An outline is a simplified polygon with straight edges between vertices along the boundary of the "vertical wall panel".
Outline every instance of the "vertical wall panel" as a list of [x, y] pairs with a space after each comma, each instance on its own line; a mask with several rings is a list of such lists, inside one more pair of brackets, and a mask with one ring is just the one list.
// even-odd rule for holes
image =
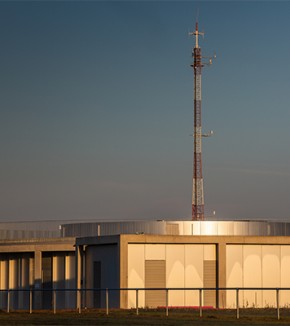
[[[166, 287], [171, 288], [183, 288], [185, 284], [184, 275], [184, 245], [166, 245]], [[177, 290], [175, 291], [170, 291], [169, 298], [169, 305], [176, 306], [184, 306], [184, 290]]]
[[[34, 295], [34, 306], [36, 307], [40, 307], [37, 309], [51, 309], [52, 295], [53, 282], [52, 281], [52, 258], [51, 253], [42, 253], [42, 259], [37, 260], [35, 260], [35, 264], [36, 266], [41, 263], [42, 284], [43, 292], [35, 292]], [[42, 296], [42, 300], [41, 301], [40, 296]], [[36, 258], [37, 259], [37, 255]]]
[[[285, 246], [281, 246], [281, 287], [290, 287], [290, 246], [286, 245]], [[280, 300], [281, 306], [285, 307], [289, 307], [290, 305], [290, 291], [281, 291], [280, 296]]]
[[[9, 289], [17, 289], [18, 285], [18, 258], [10, 258], [9, 261]], [[18, 307], [18, 293], [14, 292], [10, 294], [10, 299], [11, 308], [13, 309], [17, 309]]]
[[[65, 288], [67, 289], [71, 289], [75, 288], [75, 257], [73, 253], [67, 253], [65, 257]], [[74, 308], [76, 303], [76, 293], [73, 291], [66, 291], [65, 296], [66, 308]]]
[[[10, 258], [9, 261], [9, 289], [17, 289], [18, 285], [18, 258]], [[11, 292], [10, 298], [11, 308], [13, 309], [17, 309], [18, 307], [18, 294], [17, 292], [13, 292], [12, 294]]]
[[[52, 265], [53, 275], [53, 288], [56, 289], [64, 289], [65, 287], [65, 257], [63, 253], [56, 253], [58, 254], [54, 254], [53, 259]], [[61, 309], [65, 308], [65, 293], [62, 291], [57, 291], [56, 294], [56, 308]]]
[[[145, 246], [144, 244], [129, 244], [128, 247], [128, 288], [145, 288], [145, 258], [144, 254]], [[128, 308], [136, 308], [136, 295], [135, 291], [128, 291]], [[139, 301], [138, 303], [140, 307], [145, 307], [145, 295], [144, 291], [139, 291]]]
[[[262, 287], [262, 252], [261, 245], [244, 245], [243, 248], [244, 272], [244, 278], [243, 282], [245, 287]], [[261, 307], [263, 303], [262, 300], [262, 291], [244, 291], [244, 295], [243, 304], [244, 307]]]
[[[267, 245], [263, 245], [262, 248], [262, 287], [280, 287], [280, 246], [277, 245], [273, 246]], [[276, 291], [263, 291], [263, 306], [268, 307], [268, 306], [272, 307], [276, 306]]]
[[[185, 277], [185, 287], [191, 288], [198, 287], [203, 287], [203, 260], [204, 254], [203, 245], [185, 245], [185, 255], [184, 259]], [[199, 305], [199, 291], [185, 291], [185, 306], [195, 306]]]
[[204, 260], [216, 260], [216, 245], [204, 245]]
[[32, 287], [34, 286], [35, 281], [34, 264], [35, 266], [34, 257], [30, 257], [29, 260], [29, 286]]
[[[31, 263], [29, 268], [33, 267], [33, 284], [36, 289], [40, 289], [43, 288], [43, 289], [49, 284], [45, 284], [45, 273], [46, 271], [44, 267], [45, 263], [45, 262], [48, 258], [49, 257], [45, 257], [45, 253], [40, 251], [40, 250], [35, 249], [34, 254], [33, 264]], [[37, 291], [33, 293], [33, 309], [45, 309], [45, 304], [44, 300], [45, 296], [45, 292]], [[50, 284], [50, 288], [52, 287], [51, 274], [51, 267], [49, 272], [50, 276], [49, 283]], [[50, 258], [50, 264], [51, 262], [51, 256]]]
[[[0, 278], [0, 288], [1, 290], [5, 290], [8, 289], [9, 285], [9, 260], [8, 262], [7, 258], [3, 258], [0, 262], [1, 277]], [[0, 296], [0, 309], [6, 309], [7, 307], [7, 293], [1, 291]]]
[[8, 260], [6, 259], [4, 259], [0, 261], [1, 278], [0, 279], [0, 289], [8, 289], [8, 281], [9, 267]]
[[[23, 255], [22, 253], [22, 257], [20, 260], [21, 264], [20, 265], [19, 284], [19, 289], [28, 290], [29, 288], [29, 255], [24, 253]], [[19, 309], [29, 309], [29, 292], [25, 291], [20, 291], [19, 294]]]
[[[226, 250], [226, 287], [243, 287], [243, 245], [227, 245]], [[227, 291], [227, 302], [226, 304], [227, 308], [236, 308], [236, 291]], [[240, 294], [240, 300], [243, 301], [243, 298]]]
[[165, 260], [165, 245], [163, 244], [146, 244], [145, 247], [145, 260]]
[[18, 277], [18, 259], [16, 258], [10, 258], [9, 261], [9, 289], [16, 289], [18, 284], [17, 285]]

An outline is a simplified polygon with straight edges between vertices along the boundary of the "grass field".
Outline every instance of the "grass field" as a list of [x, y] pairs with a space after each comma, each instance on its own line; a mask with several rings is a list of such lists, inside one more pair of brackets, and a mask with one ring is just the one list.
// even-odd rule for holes
[[290, 325], [290, 309], [281, 309], [280, 314], [281, 318], [278, 322], [277, 317], [277, 312], [273, 309], [240, 309], [240, 318], [236, 320], [236, 310], [207, 310], [203, 312], [203, 316], [201, 319], [197, 310], [169, 310], [169, 316], [167, 317], [164, 310], [158, 310], [154, 311], [150, 310], [140, 310], [138, 317], [135, 310], [111, 310], [107, 316], [105, 310], [85, 310], [80, 314], [74, 311], [68, 312], [63, 312], [59, 311], [55, 314], [46, 311], [40, 312], [34, 312], [30, 314], [27, 312], [0, 312], [0, 325], [141, 325], [170, 325], [174, 326], [189, 325], [217, 326], [228, 325]]

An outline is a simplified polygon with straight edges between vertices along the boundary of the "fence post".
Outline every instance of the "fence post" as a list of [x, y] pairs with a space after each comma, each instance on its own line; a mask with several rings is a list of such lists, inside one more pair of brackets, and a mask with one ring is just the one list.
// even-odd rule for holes
[[10, 311], [10, 291], [8, 288], [7, 293], [7, 313], [11, 312]]
[[136, 289], [136, 315], [139, 315], [138, 304], [138, 289]]
[[236, 310], [237, 308], [236, 316], [238, 320], [239, 318], [239, 290], [237, 287], [236, 292]]
[[107, 287], [106, 289], [106, 315], [110, 314], [109, 313], [109, 292]]
[[199, 316], [202, 317], [202, 289], [199, 289]]
[[82, 299], [81, 301], [82, 296], [81, 289], [77, 289], [76, 295], [77, 295], [76, 299], [78, 311], [79, 314], [81, 314]]
[[53, 290], [53, 313], [56, 314], [56, 292], [57, 291]]
[[276, 291], [276, 295], [277, 307], [277, 318], [279, 321], [280, 317], [280, 311], [279, 296], [279, 290], [277, 287]]
[[31, 315], [33, 307], [32, 305], [33, 303], [32, 294], [32, 290], [30, 287], [29, 296], [29, 311]]
[[166, 289], [166, 316], [168, 316], [168, 289]]

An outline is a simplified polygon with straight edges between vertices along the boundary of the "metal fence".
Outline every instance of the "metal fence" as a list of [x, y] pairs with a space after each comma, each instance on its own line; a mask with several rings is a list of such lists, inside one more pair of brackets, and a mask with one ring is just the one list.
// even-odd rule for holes
[[51, 299], [51, 304], [49, 309], [55, 314], [60, 310], [57, 306], [57, 295], [63, 293], [75, 296], [75, 304], [74, 308], [81, 314], [84, 307], [84, 298], [86, 293], [96, 293], [103, 294], [105, 301], [105, 311], [108, 316], [110, 308], [110, 296], [114, 293], [118, 293], [119, 295], [124, 291], [134, 291], [135, 293], [136, 314], [138, 315], [141, 308], [139, 304], [139, 296], [141, 291], [165, 291], [165, 306], [156, 307], [164, 310], [167, 317], [169, 314], [169, 309], [172, 308], [169, 304], [169, 296], [172, 291], [198, 291], [199, 305], [195, 307], [199, 312], [199, 317], [202, 317], [204, 308], [202, 304], [205, 291], [216, 291], [216, 296], [218, 297], [220, 291], [235, 291], [236, 306], [234, 309], [236, 312], [236, 318], [239, 319], [241, 306], [240, 305], [240, 291], [274, 291], [276, 298], [276, 306], [274, 307], [276, 311], [277, 319], [280, 320], [280, 295], [281, 291], [290, 291], [290, 288], [255, 288], [251, 287], [247, 288], [246, 287], [234, 288], [215, 288], [115, 288], [71, 289], [36, 289], [32, 288], [28, 289], [12, 289], [0, 290], [1, 299], [0, 301], [1, 309], [9, 313], [16, 310], [22, 310], [19, 308], [12, 308], [11, 301], [14, 295], [22, 294], [28, 302], [25, 303], [28, 309], [21, 309], [23, 310], [28, 310], [30, 314], [40, 309], [34, 308], [34, 304], [37, 299], [37, 294], [44, 295], [45, 293], [50, 295]]

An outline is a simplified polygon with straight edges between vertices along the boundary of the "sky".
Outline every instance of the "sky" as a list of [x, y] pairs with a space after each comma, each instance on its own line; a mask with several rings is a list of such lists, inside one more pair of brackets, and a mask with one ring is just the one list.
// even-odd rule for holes
[[193, 127], [193, 77], [191, 52], [195, 41], [187, 32], [194, 30], [196, 19], [205, 35], [200, 44], [204, 56], [216, 55], [213, 65], [204, 68], [202, 78], [202, 113], [203, 133], [214, 130], [214, 136], [203, 139], [203, 171], [206, 215], [222, 219], [269, 219], [284, 220], [290, 217], [289, 195], [290, 191], [290, 103], [289, 99], [290, 81], [290, 1], [27, 1], [0, 1], [0, 8], [0, 206], [0, 221], [79, 219], [123, 220], [134, 219], [191, 219], [191, 203], [193, 142], [191, 135]]

